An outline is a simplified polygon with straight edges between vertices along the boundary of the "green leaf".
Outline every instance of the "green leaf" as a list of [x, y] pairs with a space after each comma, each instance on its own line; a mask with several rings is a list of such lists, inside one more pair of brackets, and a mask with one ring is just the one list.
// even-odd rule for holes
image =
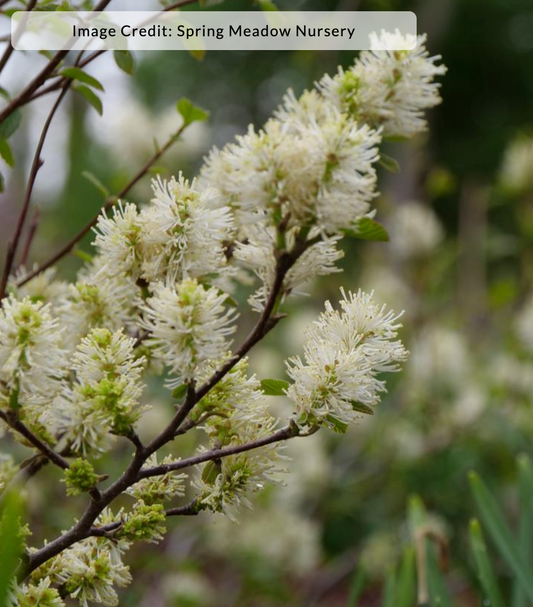
[[84, 85], [77, 85], [74, 89], [79, 93], [95, 108], [97, 112], [101, 115], [103, 114], [103, 106], [100, 98], [94, 93], [92, 89]]
[[265, 379], [261, 381], [261, 387], [265, 395], [272, 396], [285, 396], [285, 390], [289, 388], [290, 385], [288, 381], [276, 379]]
[[366, 575], [364, 570], [360, 565], [355, 571], [352, 577], [350, 584], [348, 599], [345, 607], [357, 607], [358, 601], [364, 589], [366, 581]]
[[10, 99], [10, 95], [9, 93], [4, 87], [0, 86], [0, 96], [9, 101]]
[[1, 565], [0, 570], [0, 607], [5, 607], [8, 603], [8, 598], [10, 586], [15, 574], [23, 548], [23, 544], [20, 531], [20, 518], [22, 514], [22, 505], [20, 496], [17, 493], [11, 492], [5, 496], [3, 503], [3, 507], [0, 513], [0, 561]]
[[397, 160], [385, 154], [381, 153], [378, 163], [381, 166], [386, 170], [392, 173], [396, 174], [400, 172], [401, 168]]
[[102, 182], [94, 175], [88, 171], [84, 171], [80, 174], [95, 186], [106, 198], [110, 196], [110, 192]]
[[75, 67], [67, 67], [60, 72], [60, 74], [73, 80], [81, 82], [100, 91], [104, 91], [104, 87], [97, 79], [83, 71], [82, 69]]
[[362, 217], [354, 223], [352, 228], [341, 230], [344, 234], [350, 237], [363, 240], [376, 241], [380, 241], [382, 242], [389, 241], [389, 235], [383, 226], [373, 219], [369, 217]]
[[[518, 534], [518, 544], [520, 552], [527, 565], [530, 566], [531, 558], [531, 544], [533, 540], [533, 521], [532, 517], [533, 507], [533, 467], [530, 458], [525, 455], [520, 455], [517, 459], [518, 470], [519, 474], [519, 493], [520, 515]], [[515, 578], [513, 585], [512, 604], [513, 607], [526, 607], [527, 603], [527, 599], [524, 590]]]
[[83, 261], [87, 263], [91, 263], [93, 260], [93, 256], [87, 252], [82, 250], [83, 249], [76, 248], [73, 250], [73, 254], [77, 257]]
[[188, 388], [187, 384], [181, 384], [174, 389], [172, 393], [172, 397], [177, 400], [180, 400], [186, 395]]
[[370, 415], [374, 415], [374, 409], [370, 406], [360, 403], [356, 401], [351, 401], [352, 408], [356, 411], [357, 411], [364, 414]]
[[507, 561], [530, 600], [533, 600], [533, 580], [529, 566], [518, 550], [515, 539], [505, 521], [497, 503], [481, 478], [472, 471], [469, 476], [470, 486], [482, 521], [492, 539], [498, 548], [503, 558]]
[[416, 584], [415, 575], [416, 571], [415, 566], [415, 550], [411, 547], [407, 547], [404, 552], [399, 572], [396, 590], [396, 602], [394, 603], [395, 607], [412, 607], [415, 603], [415, 592]]
[[395, 607], [395, 600], [396, 578], [396, 573], [394, 568], [390, 568], [387, 572], [385, 579], [385, 585], [384, 589], [382, 602], [381, 607]]
[[452, 603], [439, 562], [437, 548], [433, 543], [429, 543], [427, 553], [427, 568], [428, 584], [430, 596], [430, 603], [432, 607], [453, 607]]
[[490, 602], [490, 607], [504, 607], [504, 603], [502, 597], [487, 551], [481, 528], [479, 522], [474, 519], [470, 522], [469, 531], [471, 548], [475, 559], [479, 580], [485, 595]]
[[345, 434], [349, 427], [347, 423], [343, 422], [332, 415], [326, 415], [326, 421], [332, 426], [332, 430], [340, 434]]
[[118, 67], [123, 71], [129, 75], [132, 75], [135, 69], [135, 60], [133, 55], [130, 51], [124, 50], [115, 50], [113, 53], [114, 59]]
[[188, 98], [183, 98], [178, 101], [177, 105], [177, 109], [184, 121], [184, 125], [186, 126], [196, 121], [204, 121], [209, 117], [209, 112], [199, 107], [194, 105]]
[[0, 138], [9, 139], [14, 133], [20, 125], [22, 116], [20, 110], [16, 109], [0, 123]]
[[201, 477], [204, 482], [210, 485], [213, 485], [221, 471], [221, 466], [219, 462], [213, 461], [208, 461], [202, 469], [202, 473]]
[[14, 159], [12, 151], [10, 146], [7, 140], [0, 138], [0, 155], [5, 162], [11, 167], [15, 166], [14, 165]]

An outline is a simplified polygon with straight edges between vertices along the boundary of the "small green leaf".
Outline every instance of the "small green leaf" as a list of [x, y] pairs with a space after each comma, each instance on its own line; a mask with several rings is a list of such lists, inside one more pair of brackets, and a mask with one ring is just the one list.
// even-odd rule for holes
[[110, 192], [102, 182], [94, 175], [88, 171], [82, 171], [82, 176], [94, 185], [106, 198], [110, 196]]
[[385, 242], [389, 240], [389, 235], [383, 226], [373, 219], [369, 217], [362, 217], [354, 223], [352, 228], [341, 230], [345, 235], [354, 238], [364, 240]]
[[73, 80], [81, 82], [99, 90], [104, 91], [103, 85], [95, 78], [91, 76], [85, 72], [81, 69], [76, 67], [69, 67], [62, 70], [60, 74]]
[[177, 105], [177, 109], [184, 121], [184, 125], [186, 126], [196, 121], [204, 121], [209, 117], [209, 112], [199, 107], [194, 105], [188, 98], [183, 98], [178, 101]]
[[7, 140], [0, 138], [0, 155], [3, 159], [10, 167], [14, 167], [14, 159], [11, 148]]
[[265, 395], [272, 396], [284, 396], [286, 391], [289, 387], [289, 382], [284, 380], [272, 379], [265, 379], [261, 381], [261, 387]]
[[201, 474], [202, 481], [209, 485], [213, 485], [221, 471], [220, 463], [213, 461], [208, 461], [205, 465], [202, 471], [202, 476]]
[[381, 166], [386, 170], [392, 173], [396, 174], [400, 172], [401, 168], [397, 160], [385, 154], [381, 153], [378, 163]]
[[482, 521], [492, 539], [503, 557], [509, 564], [530, 600], [533, 600], [533, 580], [529, 566], [518, 549], [517, 544], [500, 510], [496, 501], [481, 478], [472, 471], [469, 476], [470, 486]]
[[327, 415], [326, 420], [331, 427], [332, 430], [340, 434], [345, 434], [349, 427], [347, 423], [343, 422], [332, 415]]
[[20, 388], [15, 388], [10, 391], [9, 396], [9, 405], [10, 409], [14, 410], [18, 410], [20, 408], [19, 399]]
[[8, 599], [11, 584], [18, 566], [23, 547], [23, 543], [21, 538], [20, 519], [22, 512], [22, 505], [20, 496], [17, 493], [11, 492], [4, 497], [3, 506], [0, 512], [0, 562], [2, 566], [0, 568], [0, 607], [4, 607], [11, 603]]
[[0, 96], [9, 101], [10, 99], [10, 95], [8, 91], [4, 88], [0, 86]]
[[476, 564], [478, 577], [484, 593], [489, 601], [491, 607], [504, 607], [504, 603], [502, 597], [492, 566], [488, 556], [486, 546], [481, 528], [479, 522], [474, 519], [470, 523], [469, 529], [470, 541], [472, 550]]
[[14, 133], [20, 125], [22, 116], [20, 110], [16, 109], [0, 123], [0, 137], [4, 139], [9, 139]]
[[129, 75], [132, 75], [135, 69], [135, 60], [133, 55], [130, 51], [124, 50], [115, 50], [113, 53], [114, 59], [118, 67], [123, 71]]
[[174, 389], [172, 393], [172, 397], [177, 400], [180, 400], [186, 395], [188, 388], [187, 384], [181, 384]]
[[369, 415], [374, 415], [374, 409], [370, 406], [360, 403], [356, 401], [351, 401], [352, 408], [356, 411]]
[[75, 90], [79, 93], [95, 108], [97, 112], [101, 115], [103, 114], [103, 108], [101, 100], [93, 91], [93, 90], [88, 87], [84, 85], [77, 85], [74, 90]]
[[91, 263], [93, 260], [93, 256], [79, 248], [75, 248], [72, 253], [77, 257], [83, 261], [87, 263]]

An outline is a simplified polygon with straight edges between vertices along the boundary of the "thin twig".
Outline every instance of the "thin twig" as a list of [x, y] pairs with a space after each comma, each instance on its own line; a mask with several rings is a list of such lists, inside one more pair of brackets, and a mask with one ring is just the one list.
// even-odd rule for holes
[[5, 412], [0, 410], [0, 418], [2, 418], [8, 426], [20, 434], [54, 464], [63, 470], [69, 469], [69, 464], [61, 455], [57, 453], [33, 434], [29, 428], [18, 418]]
[[[0, 124], [16, 110], [30, 101], [33, 95], [53, 73], [69, 52], [68, 50], [59, 50], [45, 66], [18, 95], [12, 98], [10, 102], [6, 105], [0, 113]], [[101, 0], [98, 5], [94, 8], [92, 12], [102, 12], [112, 0]], [[65, 85], [68, 81], [67, 79], [61, 86]]]
[[16, 285], [20, 287], [42, 272], [56, 263], [66, 255], [72, 251], [75, 246], [96, 224], [101, 213], [109, 211], [120, 199], [127, 195], [130, 190], [143, 178], [150, 169], [179, 138], [186, 127], [185, 123], [167, 142], [164, 146], [159, 149], [155, 153], [126, 185], [119, 193], [106, 199], [104, 206], [82, 229], [55, 254], [45, 262], [29, 273]]
[[139, 474], [140, 479], [163, 475], [170, 472], [174, 472], [188, 468], [203, 463], [242, 453], [292, 438], [299, 436], [298, 430], [296, 426], [287, 426], [268, 436], [245, 444], [222, 448], [212, 449], [203, 453], [181, 460], [168, 464], [164, 464], [150, 468], [142, 469]]
[[[9, 39], [7, 46], [0, 60], [0, 73], [2, 72], [10, 58], [14, 50], [14, 48], [11, 39]], [[30, 0], [25, 10], [29, 12], [33, 11], [38, 0]], [[25, 25], [22, 22], [19, 27], [21, 28]]]
[[[59, 80], [42, 89], [35, 91], [29, 98], [24, 101], [23, 105], [56, 90], [58, 90], [67, 79], [66, 77], [60, 77]], [[161, 10], [163, 12], [169, 12], [197, 2], [199, 0], [181, 0], [170, 5]], [[103, 49], [94, 52], [90, 55], [82, 62], [79, 65], [80, 68], [84, 68], [95, 59], [108, 51], [108, 49]]]
[[69, 83], [67, 83], [57, 98], [49, 113], [42, 130], [33, 159], [24, 200], [19, 216], [14, 236], [8, 246], [3, 276], [0, 285], [0, 301], [5, 297], [7, 285], [12, 269], [27, 214], [30, 207], [31, 198], [37, 175], [43, 163], [41, 155], [47, 135], [52, 121], [63, 99], [68, 91]]
[[39, 207], [37, 207], [34, 212], [34, 216], [29, 228], [28, 233], [22, 255], [18, 267], [26, 265], [29, 255], [30, 251], [36, 232], [40, 222], [41, 215]]

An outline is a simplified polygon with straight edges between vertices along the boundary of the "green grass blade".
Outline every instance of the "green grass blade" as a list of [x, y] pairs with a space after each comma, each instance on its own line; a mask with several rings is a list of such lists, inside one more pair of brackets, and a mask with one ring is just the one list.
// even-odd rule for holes
[[9, 589], [19, 563], [20, 557], [23, 547], [20, 535], [21, 500], [18, 494], [12, 492], [3, 498], [3, 505], [0, 514], [0, 607], [6, 607], [8, 600]]
[[427, 562], [428, 582], [430, 597], [430, 601], [431, 607], [453, 607], [451, 598], [446, 587], [445, 579], [440, 568], [436, 545], [429, 545], [427, 553]]
[[393, 607], [411, 607], [415, 604], [416, 588], [416, 574], [415, 551], [412, 547], [407, 547], [404, 552], [401, 563], [396, 588], [396, 601]]
[[348, 600], [345, 607], [356, 607], [359, 599], [364, 589], [366, 581], [366, 575], [364, 569], [358, 566], [353, 575], [351, 580], [349, 593]]
[[477, 474], [472, 472], [470, 476], [470, 484], [481, 519], [489, 534], [503, 557], [507, 562], [530, 600], [533, 600], [533, 577], [527, 563], [520, 553], [515, 540], [495, 500], [483, 481]]
[[486, 546], [480, 524], [475, 518], [470, 523], [469, 529], [470, 541], [472, 550], [476, 564], [478, 577], [484, 593], [489, 601], [491, 607], [505, 607], [503, 600], [487, 551]]
[[391, 567], [387, 573], [385, 580], [384, 590], [383, 594], [382, 603], [381, 607], [395, 607], [396, 576], [395, 569]]
[[[519, 493], [520, 515], [518, 534], [518, 544], [521, 556], [529, 566], [531, 562], [531, 547], [533, 540], [533, 467], [530, 458], [525, 455], [520, 455], [517, 460], [519, 476]], [[513, 585], [512, 603], [512, 607], [525, 607], [529, 604], [524, 590], [516, 578]]]

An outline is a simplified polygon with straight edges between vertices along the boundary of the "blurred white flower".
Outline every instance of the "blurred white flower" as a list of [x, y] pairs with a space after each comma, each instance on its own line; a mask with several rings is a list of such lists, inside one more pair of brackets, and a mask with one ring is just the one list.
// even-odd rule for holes
[[381, 126], [385, 136], [411, 137], [417, 133], [426, 129], [427, 125], [423, 111], [440, 104], [439, 84], [434, 81], [435, 77], [446, 74], [446, 66], [436, 64], [441, 56], [430, 56], [425, 47], [426, 35], [418, 36], [414, 50], [390, 50], [410, 46], [415, 42], [410, 35], [404, 39], [398, 31], [393, 33], [382, 31], [380, 35], [375, 34], [371, 35], [371, 50], [361, 52], [354, 65], [346, 72], [340, 68], [338, 74], [334, 77], [327, 75], [321, 80], [319, 87], [323, 94], [345, 111], [350, 112], [355, 118], [376, 128]]
[[444, 237], [444, 232], [441, 224], [435, 212], [429, 207], [417, 202], [409, 202], [398, 205], [390, 217], [391, 236], [390, 245], [394, 253], [405, 259], [416, 258], [422, 256], [429, 256], [442, 241]]

